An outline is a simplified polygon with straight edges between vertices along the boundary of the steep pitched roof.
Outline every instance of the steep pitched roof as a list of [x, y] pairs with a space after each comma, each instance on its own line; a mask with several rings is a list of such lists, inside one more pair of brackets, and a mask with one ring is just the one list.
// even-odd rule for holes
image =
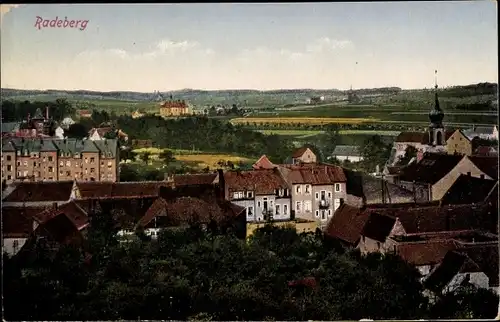
[[498, 173], [499, 169], [498, 167], [499, 163], [499, 159], [498, 156], [469, 156], [470, 161], [479, 168], [479, 169], [490, 177], [496, 179], [498, 179]]
[[100, 127], [98, 128], [91, 128], [93, 129], [89, 130], [88, 135], [90, 136], [94, 134], [94, 132], [97, 132], [100, 137], [102, 137], [109, 132], [110, 132], [114, 129], [111, 127]]
[[334, 213], [332, 219], [328, 223], [325, 233], [328, 236], [334, 238], [339, 239], [352, 245], [356, 245], [359, 240], [364, 227], [369, 218], [369, 214], [365, 212], [360, 212], [360, 209], [343, 203]]
[[464, 175], [460, 175], [454, 183], [446, 193], [441, 200], [445, 204], [465, 204], [478, 203], [484, 201], [485, 196], [491, 191], [497, 182], [493, 180], [481, 179], [470, 176]]
[[213, 184], [215, 181], [218, 175], [217, 173], [207, 173], [205, 174], [190, 174], [174, 175], [174, 183], [176, 186], [187, 185], [198, 185]]
[[395, 142], [406, 143], [421, 143], [425, 141], [425, 137], [429, 134], [422, 132], [402, 132], [396, 137]]
[[255, 169], [272, 169], [276, 167], [267, 157], [266, 155], [263, 155], [251, 166]]
[[422, 183], [435, 184], [447, 174], [462, 160], [462, 156], [442, 154], [426, 154], [420, 162], [411, 164], [401, 170], [400, 179], [404, 181], [414, 181], [418, 183]]
[[84, 140], [83, 144], [83, 148], [82, 152], [97, 153], [99, 153], [100, 152], [96, 145], [95, 146], [95, 141], [89, 140]]
[[261, 170], [243, 171], [229, 171], [224, 174], [225, 186], [231, 191], [255, 191], [255, 194], [262, 195], [275, 194], [277, 189], [287, 189], [288, 187], [286, 182], [277, 169], [262, 169]]
[[365, 224], [361, 233], [361, 235], [375, 240], [379, 242], [384, 243], [386, 239], [389, 235], [393, 228], [396, 222], [396, 219], [392, 217], [386, 216], [376, 213], [370, 213], [368, 220]]
[[425, 278], [424, 282], [424, 286], [429, 289], [439, 292], [460, 272], [467, 261], [471, 262], [471, 265], [475, 265], [477, 268], [477, 264], [473, 263], [467, 256], [461, 253], [452, 250], [447, 252], [439, 265]]
[[292, 157], [294, 158], [298, 158], [302, 157], [305, 152], [310, 148], [307, 147], [302, 147], [298, 149], [293, 152]]
[[16, 187], [2, 202], [35, 202], [58, 201], [66, 201], [70, 199], [73, 186], [73, 181], [60, 181], [56, 182], [19, 182]]
[[139, 198], [144, 198], [157, 197], [159, 194], [160, 187], [164, 187], [171, 186], [171, 183], [163, 181], [145, 181], [143, 182], [77, 182], [76, 184], [79, 194], [78, 199], [116, 199]]
[[45, 223], [54, 218], [62, 215], [67, 217], [78, 231], [86, 227], [89, 223], [87, 212], [76, 203], [72, 201], [67, 203], [60, 206], [48, 208], [41, 212], [35, 215], [34, 218], [37, 222], [41, 224]]
[[299, 165], [280, 165], [280, 169], [289, 184], [300, 184], [323, 185], [332, 185], [333, 183], [346, 182], [346, 177], [343, 169], [338, 166], [326, 164], [303, 164]]

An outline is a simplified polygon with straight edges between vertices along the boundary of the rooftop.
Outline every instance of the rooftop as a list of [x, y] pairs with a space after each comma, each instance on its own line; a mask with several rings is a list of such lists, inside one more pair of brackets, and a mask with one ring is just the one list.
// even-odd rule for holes
[[413, 163], [402, 169], [400, 177], [401, 181], [407, 181], [412, 182], [434, 184], [444, 177], [447, 174], [463, 159], [463, 156], [455, 155], [428, 153], [417, 163]]
[[224, 173], [225, 184], [229, 192], [230, 191], [255, 191], [255, 194], [261, 195], [274, 194], [277, 189], [287, 189], [288, 187], [286, 182], [277, 169], [258, 169], [260, 170], [244, 171], [229, 171]]
[[303, 164], [299, 165], [280, 165], [279, 168], [283, 175], [290, 184], [300, 184], [323, 185], [332, 185], [333, 183], [346, 182], [346, 177], [343, 169], [339, 166], [326, 164]]
[[73, 186], [73, 181], [60, 181], [58, 182], [23, 182], [17, 183], [13, 191], [4, 198], [2, 202], [14, 202], [18, 203], [25, 202], [37, 202], [60, 201], [66, 201], [70, 199]]

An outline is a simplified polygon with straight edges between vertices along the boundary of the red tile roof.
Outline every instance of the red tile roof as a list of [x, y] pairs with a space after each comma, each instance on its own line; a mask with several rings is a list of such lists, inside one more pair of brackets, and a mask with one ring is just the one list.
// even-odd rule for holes
[[160, 104], [161, 108], [187, 108], [187, 104], [183, 101], [166, 101]]
[[396, 251], [399, 256], [406, 261], [416, 266], [439, 264], [444, 258], [448, 251], [456, 249], [456, 243], [452, 240], [440, 239], [431, 240], [422, 242], [411, 242], [401, 243], [396, 246]]
[[96, 130], [98, 134], [101, 138], [102, 137], [109, 132], [110, 132], [114, 129], [111, 127], [100, 127], [98, 128], [92, 128], [88, 133], [89, 136], [93, 135], [95, 131], [96, 133]]
[[168, 200], [159, 196], [138, 223], [139, 226], [146, 227], [155, 218], [161, 217], [161, 224], [168, 226], [177, 226], [185, 224], [201, 223], [208, 224], [213, 220], [219, 223], [232, 220], [243, 212], [245, 208], [226, 201], [220, 204], [214, 197], [212, 200], [186, 196]]
[[255, 169], [272, 169], [276, 167], [267, 157], [266, 155], [263, 155], [251, 166]]
[[333, 183], [346, 182], [346, 176], [342, 168], [338, 166], [325, 164], [304, 164], [302, 165], [280, 165], [280, 168], [285, 177], [290, 184], [303, 184], [307, 183], [313, 185], [332, 185]]
[[2, 202], [37, 202], [60, 201], [66, 201], [70, 199], [73, 186], [73, 181], [61, 181], [57, 182], [24, 182], [18, 183], [16, 187]]
[[396, 138], [395, 142], [406, 143], [410, 143], [408, 142], [415, 143], [421, 143], [428, 139], [428, 133], [420, 132], [401, 132]]
[[335, 212], [332, 218], [328, 223], [325, 233], [327, 236], [341, 240], [353, 245], [357, 244], [359, 240], [364, 227], [369, 218], [369, 214], [366, 212], [360, 212], [360, 209], [343, 203]]
[[47, 207], [11, 207], [7, 206], [2, 208], [2, 233], [4, 238], [26, 238], [33, 232], [34, 224], [34, 216], [43, 211]]
[[217, 173], [209, 173], [205, 174], [189, 174], [175, 175], [174, 178], [174, 183], [176, 186], [187, 185], [196, 185], [213, 184], [216, 179], [218, 175]]
[[298, 149], [293, 152], [292, 157], [294, 158], [298, 158], [302, 157], [305, 152], [310, 148], [307, 147], [302, 147]]
[[228, 191], [253, 191], [258, 195], [262, 195], [275, 194], [277, 189], [287, 189], [288, 187], [286, 182], [277, 169], [267, 170], [269, 169], [261, 169], [263, 170], [241, 171], [229, 171], [224, 174], [225, 185], [226, 185]]
[[442, 154], [426, 154], [423, 159], [416, 163], [411, 164], [401, 170], [400, 180], [404, 181], [422, 183], [435, 184], [453, 169], [463, 158], [463, 156]]
[[384, 243], [386, 239], [389, 235], [393, 228], [396, 222], [396, 219], [392, 217], [386, 216], [376, 213], [370, 213], [368, 220], [365, 224], [361, 233], [361, 235], [370, 238], [379, 242]]
[[70, 202], [59, 206], [57, 208], [53, 207], [48, 208], [42, 212], [35, 215], [34, 218], [38, 223], [42, 224], [58, 216], [66, 216], [73, 224], [78, 231], [86, 227], [89, 223], [87, 212], [82, 208], [74, 202]]
[[468, 157], [474, 165], [475, 165], [483, 172], [487, 175], [491, 177], [491, 178], [498, 179], [499, 164], [499, 160], [498, 156], [472, 156]]
[[79, 199], [108, 199], [112, 198], [116, 199], [137, 198], [149, 198], [158, 196], [160, 187], [165, 186], [165, 187], [170, 186], [173, 184], [163, 181], [152, 181], [148, 182], [144, 181], [145, 182], [77, 182], [77, 187], [80, 194]]

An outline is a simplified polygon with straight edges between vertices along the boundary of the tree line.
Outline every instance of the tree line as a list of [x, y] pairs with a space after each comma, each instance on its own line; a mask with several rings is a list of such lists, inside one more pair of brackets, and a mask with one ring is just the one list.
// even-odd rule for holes
[[432, 302], [424, 295], [418, 270], [394, 255], [371, 254], [363, 257], [356, 251], [348, 251], [325, 239], [320, 232], [298, 234], [295, 229], [274, 227], [269, 225], [257, 230], [247, 243], [230, 234], [222, 235], [212, 228], [205, 231], [196, 226], [181, 230], [164, 230], [155, 241], [140, 232], [127, 243], [120, 243], [116, 238], [117, 229], [110, 214], [95, 214], [91, 219], [91, 225], [87, 233], [87, 249], [92, 253], [90, 259], [77, 248], [69, 245], [63, 246], [54, 254], [40, 241], [35, 246], [37, 256], [24, 260], [4, 255], [4, 312], [6, 320], [117, 320], [121, 319], [188, 320], [358, 320], [363, 318], [380, 319], [462, 318], [493, 318], [496, 314], [498, 297], [491, 292], [466, 285]]
[[2, 102], [2, 122], [19, 122], [27, 118], [28, 114], [33, 117], [37, 109], [40, 109], [45, 117], [46, 107], [49, 107], [49, 117], [52, 117], [56, 121], [60, 121], [66, 117], [74, 115], [75, 111], [76, 111], [72, 104], [65, 99], [58, 99], [50, 102], [33, 101], [35, 102], [25, 101], [15, 101], [7, 100]]

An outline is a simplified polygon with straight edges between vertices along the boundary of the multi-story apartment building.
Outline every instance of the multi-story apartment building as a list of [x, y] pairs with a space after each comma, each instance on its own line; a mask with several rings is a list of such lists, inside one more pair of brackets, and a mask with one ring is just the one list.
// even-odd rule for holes
[[283, 176], [291, 188], [292, 208], [295, 217], [319, 222], [321, 226], [325, 226], [336, 209], [343, 203], [346, 198], [346, 177], [341, 167], [323, 164], [304, 164], [300, 165], [280, 165], [279, 168]]
[[68, 139], [11, 138], [2, 140], [2, 181], [9, 184], [15, 181], [65, 181], [69, 180], [86, 181], [109, 181], [114, 182], [119, 181], [119, 159], [118, 142], [114, 140], [105, 140], [99, 141]]
[[283, 220], [289, 220], [291, 213], [291, 195], [287, 184], [278, 169], [261, 169], [263, 170], [243, 171], [232, 171], [224, 173], [225, 191], [226, 198], [235, 204], [246, 208], [247, 222], [260, 222], [265, 221], [271, 218], [276, 221]]

